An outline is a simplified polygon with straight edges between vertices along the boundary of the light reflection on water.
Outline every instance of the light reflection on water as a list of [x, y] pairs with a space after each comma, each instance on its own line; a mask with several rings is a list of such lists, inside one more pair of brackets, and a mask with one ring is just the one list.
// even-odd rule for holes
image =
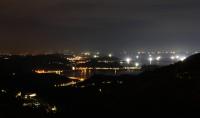
[[109, 75], [116, 75], [129, 74], [136, 75], [140, 73], [141, 73], [141, 71], [131, 70], [89, 70], [83, 69], [85, 70], [78, 70], [72, 71], [74, 70], [66, 71], [62, 74], [64, 74], [64, 76], [69, 77], [74, 77], [87, 79], [96, 74]]

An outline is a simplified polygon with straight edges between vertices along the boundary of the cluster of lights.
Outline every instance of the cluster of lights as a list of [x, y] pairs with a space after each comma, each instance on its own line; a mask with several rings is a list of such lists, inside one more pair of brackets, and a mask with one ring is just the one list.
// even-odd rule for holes
[[150, 51], [152, 52], [148, 51], [150, 52], [143, 52], [145, 51], [140, 52], [140, 51], [136, 53], [141, 54], [147, 54], [145, 53], [150, 54], [157, 54], [155, 53], [159, 54], [163, 53], [164, 54], [175, 54], [177, 52], [173, 51]]
[[36, 70], [33, 72], [40, 74], [51, 73], [61, 75], [62, 72], [63, 74], [63, 70]]
[[61, 85], [54, 85], [54, 87], [64, 87], [74, 85], [77, 83], [73, 81], [72, 82], [60, 84]]
[[180, 61], [183, 61], [187, 58], [184, 56], [182, 57], [180, 57]]
[[85, 52], [84, 55], [86, 56], [90, 56], [90, 52]]
[[73, 62], [77, 61], [82, 60], [82, 57], [80, 56], [73, 56], [75, 57], [68, 58], [66, 59]]
[[[35, 93], [31, 93], [33, 94], [28, 94], [23, 97], [26, 99], [31, 99], [37, 96], [37, 94]], [[21, 93], [18, 94], [21, 95]], [[17, 96], [16, 95], [16, 97], [17, 97]]]
[[52, 106], [47, 103], [44, 103], [46, 102], [40, 100], [37, 94], [38, 93], [23, 93], [23, 95], [21, 91], [20, 91], [16, 93], [16, 98], [20, 99], [21, 102], [22, 100], [22, 104], [20, 104], [24, 107], [28, 107], [34, 109], [40, 108], [41, 106], [42, 110], [44, 107], [44, 110], [48, 113], [53, 112], [51, 113], [55, 113], [57, 112], [57, 108], [56, 106]]
[[111, 68], [101, 67], [103, 68], [99, 67], [94, 68], [90, 67], [78, 67], [80, 68], [76, 68], [76, 70], [83, 70], [81, 71], [86, 70], [120, 70], [120, 68], [118, 67], [114, 68], [110, 67]]
[[[172, 60], [183, 61], [188, 57], [184, 56], [181, 56], [177, 55], [175, 56], [171, 56], [170, 59]], [[150, 64], [152, 64], [152, 61], [155, 59], [157, 61], [159, 61], [163, 58], [161, 56], [157, 56], [156, 58], [153, 58], [152, 55], [149, 55], [148, 61], [149, 59]]]
[[[154, 62], [154, 57], [153, 59], [152, 55], [149, 55], [149, 56], [148, 60], [151, 66], [152, 62], [153, 60]], [[157, 61], [159, 61], [163, 58], [161, 56], [157, 56], [155, 59]]]
[[182, 56], [176, 55], [177, 56], [173, 56], [169, 57], [171, 58], [171, 60], [184, 61], [187, 57], [186, 56]]

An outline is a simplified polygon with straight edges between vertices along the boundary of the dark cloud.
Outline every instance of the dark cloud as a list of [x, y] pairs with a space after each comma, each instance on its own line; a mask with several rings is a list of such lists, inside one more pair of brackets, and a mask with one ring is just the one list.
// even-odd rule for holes
[[200, 29], [199, 25], [200, 15], [199, 16], [200, 8], [200, 0], [175, 0], [171, 1], [167, 0], [55, 0], [2, 0], [0, 3], [0, 30], [1, 50], [17, 51], [21, 52], [26, 51], [30, 52], [34, 51], [57, 50], [63, 49], [80, 50], [101, 50], [105, 51], [109, 50], [114, 51], [144, 49], [181, 49], [179, 48], [188, 49], [199, 49], [197, 44], [200, 43], [199, 38]]

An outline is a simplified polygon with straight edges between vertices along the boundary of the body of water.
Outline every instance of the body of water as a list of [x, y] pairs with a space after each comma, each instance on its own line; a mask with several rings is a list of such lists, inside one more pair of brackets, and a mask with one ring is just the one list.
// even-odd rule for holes
[[125, 74], [136, 75], [141, 73], [141, 71], [139, 70], [85, 70], [87, 69], [83, 70], [65, 71], [64, 74], [63, 72], [64, 76], [69, 77], [74, 77], [78, 78], [87, 79], [94, 75], [98, 74], [105, 75], [112, 75], [112, 76], [116, 75], [116, 76]]

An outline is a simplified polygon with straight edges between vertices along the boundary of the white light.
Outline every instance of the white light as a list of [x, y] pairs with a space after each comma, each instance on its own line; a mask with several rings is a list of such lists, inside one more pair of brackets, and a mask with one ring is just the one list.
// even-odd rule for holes
[[136, 59], [139, 59], [139, 56], [137, 54]]
[[151, 57], [150, 56], [148, 60], [151, 61], [154, 59]]
[[102, 92], [102, 89], [99, 89], [99, 92]]
[[112, 56], [112, 54], [107, 55], [111, 58]]
[[182, 57], [180, 57], [180, 61], [183, 61], [187, 58], [184, 56]]
[[7, 91], [2, 89], [1, 92], [3, 93], [7, 93], [5, 92]]
[[99, 56], [95, 55], [92, 57], [96, 58]]
[[148, 59], [150, 63], [151, 66], [153, 60], [153, 59], [154, 58], [150, 57]]
[[176, 58], [173, 56], [170, 57], [172, 61], [173, 60]]
[[75, 67], [72, 67], [72, 70], [75, 70]]
[[35, 93], [31, 94], [30, 93], [29, 97], [36, 97], [38, 95]]
[[139, 63], [137, 61], [135, 64], [136, 67], [139, 67]]
[[53, 111], [56, 111], [57, 110], [56, 106], [54, 106], [50, 109]]
[[89, 56], [91, 54], [89, 52], [85, 52], [84, 54], [85, 56]]
[[161, 57], [162, 56], [159, 56], [155, 59], [158, 61], [160, 61]]
[[177, 55], [176, 58], [177, 59], [179, 59], [181, 57]]
[[126, 62], [129, 64], [130, 64], [131, 58], [126, 58]]
[[22, 93], [20, 92], [19, 91], [16, 95], [16, 99], [18, 97], [21, 97]]

